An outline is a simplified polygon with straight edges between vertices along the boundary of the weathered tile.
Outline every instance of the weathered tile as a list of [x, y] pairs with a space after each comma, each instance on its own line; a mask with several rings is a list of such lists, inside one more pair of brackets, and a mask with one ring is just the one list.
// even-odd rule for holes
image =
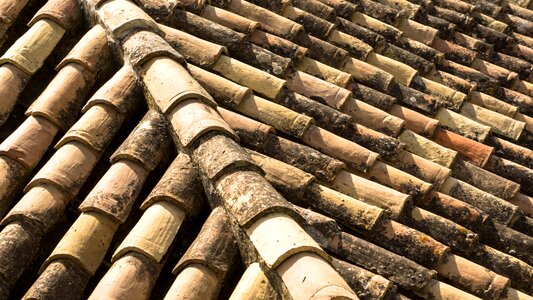
[[476, 85], [462, 78], [440, 70], [435, 71], [425, 75], [425, 77], [436, 82], [438, 82], [457, 90], [463, 93], [467, 94], [475, 89]]
[[229, 299], [234, 300], [253, 300], [251, 299], [261, 300], [278, 299], [278, 295], [277, 292], [270, 283], [268, 279], [258, 263], [253, 263], [247, 267], [232, 293]]
[[405, 172], [388, 165], [380, 161], [378, 161], [365, 173], [359, 175], [406, 194], [410, 195], [415, 203], [424, 198], [427, 193], [433, 189], [433, 185]]
[[508, 226], [513, 223], [518, 216], [519, 211], [518, 207], [502, 199], [492, 195], [464, 182], [451, 177], [449, 177], [439, 191], [443, 193], [471, 204], [490, 215], [494, 220]]
[[262, 47], [271, 51], [277, 54], [291, 59], [295, 63], [299, 62], [307, 53], [308, 49], [298, 45], [290, 41], [277, 36], [257, 29], [251, 34], [249, 38], [251, 42]]
[[[206, 68], [211, 68], [221, 55], [227, 52], [226, 47], [201, 39], [190, 34], [161, 24], [160, 27], [165, 33], [165, 40], [184, 57], [190, 62]], [[188, 65], [189, 70], [192, 66]]]
[[480, 239], [484, 244], [489, 245], [517, 258], [531, 265], [533, 260], [530, 254], [533, 250], [533, 237], [503, 225], [493, 222], [487, 222], [480, 234]]
[[388, 92], [390, 88], [391, 84], [395, 82], [394, 76], [374, 66], [363, 61], [352, 58], [348, 58], [342, 70], [349, 73], [356, 81], [378, 90], [382, 92]]
[[0, 275], [2, 278], [4, 289], [11, 289], [15, 284], [17, 280], [31, 261], [38, 250], [40, 237], [36, 232], [36, 229], [27, 223], [20, 221], [16, 221], [5, 225], [0, 233]]
[[120, 160], [113, 164], [91, 191], [80, 205], [79, 210], [83, 212], [91, 212], [93, 211], [105, 214], [116, 222], [121, 223], [125, 222], [142, 187], [148, 175], [147, 171], [136, 163], [126, 160]]
[[237, 135], [242, 143], [256, 147], [261, 148], [270, 133], [275, 133], [275, 130], [272, 126], [264, 124], [242, 115], [225, 109], [218, 106], [217, 110], [218, 112], [224, 120], [231, 128]]
[[368, 127], [391, 136], [397, 136], [404, 126], [405, 121], [401, 119], [385, 112], [373, 106], [358, 100], [351, 98], [346, 101], [346, 102], [342, 109], [343, 112], [351, 116], [354, 122]]
[[533, 97], [531, 97], [513, 90], [501, 87], [499, 88], [498, 94], [498, 98], [501, 100], [518, 107], [520, 112], [527, 114], [533, 114]]
[[383, 158], [389, 159], [395, 157], [395, 155], [403, 149], [403, 145], [396, 139], [361, 125], [354, 123], [347, 124], [346, 130], [340, 133], [341, 136], [363, 146], [368, 149], [377, 153]]
[[157, 111], [151, 110], [147, 112], [143, 118], [130, 134], [126, 140], [119, 146], [110, 158], [111, 164], [121, 160], [129, 160], [137, 163], [150, 173], [158, 164], [164, 154], [165, 155], [169, 145], [169, 140], [167, 124], [163, 116]]
[[164, 299], [165, 300], [185, 300], [183, 299], [195, 300], [214, 299], [217, 297], [220, 287], [219, 281], [215, 273], [205, 266], [199, 263], [191, 263], [186, 266], [177, 276], [174, 282], [168, 291]]
[[448, 108], [452, 110], [459, 110], [463, 103], [467, 99], [467, 95], [437, 82], [419, 76], [415, 76], [411, 84], [412, 87], [418, 90], [435, 97], [439, 100], [438, 102], [444, 107]]
[[520, 185], [512, 181], [506, 179], [461, 159], [457, 159], [454, 164], [452, 173], [455, 178], [466, 182], [480, 189], [490, 193], [502, 199], [507, 200], [514, 198], [520, 189]]
[[329, 35], [327, 40], [331, 43], [346, 50], [350, 53], [353, 58], [362, 60], [366, 60], [367, 56], [373, 50], [372, 47], [359, 39], [350, 35], [335, 29], [334, 28]]
[[255, 21], [250, 20], [237, 14], [231, 12], [211, 5], [206, 5], [200, 15], [201, 16], [212, 21], [236, 31], [241, 32], [247, 34], [251, 34], [259, 27], [259, 23]]
[[247, 150], [256, 165], [260, 167], [265, 173], [265, 178], [287, 199], [300, 199], [314, 179], [313, 176], [297, 168], [280, 161], [251, 150]]
[[235, 218], [240, 225], [246, 228], [259, 219], [266, 215], [276, 214], [282, 212], [287, 215], [297, 215], [292, 211], [292, 207], [258, 172], [252, 171], [236, 171], [221, 178], [214, 186], [217, 193], [224, 202], [225, 206], [228, 210]]
[[366, 235], [371, 241], [387, 249], [414, 261], [426, 267], [433, 269], [440, 265], [445, 257], [451, 252], [450, 248], [441, 243], [428, 235], [412, 228], [390, 219], [383, 218], [376, 225], [373, 230]]
[[335, 9], [317, 0], [306, 1], [304, 0], [294, 0], [291, 4], [314, 15], [324, 19], [330, 21], [330, 22], [335, 20], [335, 13], [336, 15]]
[[286, 85], [285, 81], [267, 73], [224, 55], [222, 54], [213, 67], [213, 71], [217, 72], [229, 79], [234, 81], [239, 84], [249, 88], [262, 95], [270, 99], [273, 99], [277, 97], [281, 90]]
[[99, 104], [108, 105], [114, 108], [124, 116], [137, 100], [136, 98], [136, 94], [140, 93], [140, 87], [135, 77], [134, 72], [129, 66], [124, 66], [109, 80], [96, 91], [89, 99], [81, 111], [85, 113], [93, 106]]
[[296, 138], [303, 138], [309, 131], [314, 122], [312, 118], [302, 114], [293, 111], [285, 107], [257, 96], [250, 94], [244, 98], [236, 110], [245, 115], [253, 118], [272, 126], [278, 130]]
[[24, 0], [20, 1], [14, 0], [6, 0], [8, 1], [3, 1], [0, 5], [0, 14], [2, 17], [2, 21], [3, 23], [12, 24], [15, 20], [24, 7], [27, 5], [28, 1]]
[[517, 193], [514, 198], [510, 199], [508, 199], [509, 202], [521, 208], [529, 217], [533, 217], [533, 197], [528, 196], [521, 193]]
[[476, 300], [481, 299], [443, 282], [436, 280], [431, 280], [423, 290], [419, 292], [421, 294], [431, 299], [448, 300], [455, 299]]
[[324, 40], [327, 40], [334, 27], [334, 24], [298, 8], [293, 6], [288, 5], [280, 14], [280, 15], [302, 25], [307, 33]]
[[185, 213], [177, 206], [173, 203], [165, 201], [158, 201], [148, 207], [132, 229], [114, 252], [112, 259], [114, 262], [130, 251], [141, 253], [160, 264], [163, 258], [166, 254], [185, 218]]
[[418, 55], [407, 50], [390, 43], [386, 43], [385, 45], [380, 48], [376, 49], [378, 53], [405, 64], [419, 71], [420, 74], [426, 74], [431, 72], [435, 70], [435, 64], [432, 62], [423, 58]]
[[474, 104], [469, 103], [465, 103], [461, 108], [461, 114], [488, 126], [496, 133], [514, 140], [518, 140], [522, 134], [526, 125], [526, 123], [519, 121], [482, 107]]
[[261, 24], [261, 28], [265, 31], [290, 40], [303, 30], [303, 26], [299, 24], [263, 8], [243, 0], [232, 0], [227, 7], [228, 10], [235, 13], [257, 22]]
[[356, 295], [342, 278], [330, 265], [330, 264], [321, 257], [313, 253], [304, 252], [293, 255], [289, 258], [276, 269], [284, 283], [287, 287], [293, 299], [333, 299], [337, 298], [352, 299], [358, 299]]
[[300, 34], [296, 37], [295, 42], [304, 47], [308, 48], [307, 56], [318, 61], [336, 68], [342, 68], [345, 62], [350, 56], [349, 52], [328, 42], [306, 34]]
[[277, 136], [273, 134], [269, 134], [268, 137], [264, 143], [259, 149], [260, 151], [269, 156], [285, 162], [309, 173], [315, 176], [322, 181], [329, 181], [333, 180], [338, 172], [347, 166], [339, 160], [324, 154], [312, 148]]
[[[435, 276], [436, 272], [425, 268], [418, 264], [402, 256], [393, 253], [389, 251], [357, 237], [342, 232], [338, 241], [330, 244], [327, 249], [342, 258], [348, 261], [372, 271], [387, 278], [405, 289], [418, 291], [422, 289]], [[397, 271], [402, 269], [402, 273]]]
[[448, 72], [452, 74], [462, 78], [472, 83], [476, 83], [476, 90], [484, 92], [490, 94], [494, 94], [498, 86], [498, 82], [497, 80], [474, 69], [451, 61], [444, 59], [439, 64], [439, 69], [443, 71]]
[[66, 258], [64, 259], [59, 259], [54, 261], [44, 270], [26, 293], [22, 299], [43, 299], [48, 297], [54, 299], [67, 298], [72, 299], [76, 298], [77, 299], [82, 298], [84, 289], [91, 277], [75, 263]]
[[533, 118], [528, 116], [521, 113], [516, 113], [514, 117], [514, 119], [525, 123], [525, 130], [531, 132], [533, 132]]
[[370, 29], [385, 37], [387, 41], [393, 43], [400, 38], [403, 34], [402, 32], [394, 27], [379, 20], [359, 12], [356, 12], [348, 18], [352, 21], [357, 24]]
[[437, 35], [438, 31], [433, 28], [419, 23], [409, 19], [404, 19], [399, 22], [398, 27], [403, 33], [406, 37], [410, 38], [430, 46]]
[[199, 168], [203, 175], [213, 182], [215, 182], [221, 177], [236, 169], [247, 167], [254, 167], [253, 161], [247, 152], [233, 140], [223, 135], [214, 135], [199, 141], [193, 152], [193, 159], [199, 162]]
[[392, 115], [397, 117], [405, 121], [405, 128], [410, 130], [418, 134], [425, 136], [431, 137], [439, 124], [438, 120], [428, 117], [420, 113], [400, 105], [397, 104], [392, 106], [388, 112]]
[[188, 65], [187, 68], [191, 74], [214, 99], [218, 102], [225, 106], [236, 107], [252, 92], [249, 88], [241, 86], [225, 78], [192, 65]]
[[10, 63], [14, 65], [29, 74], [33, 74], [42, 67], [45, 60], [51, 53], [63, 36], [66, 30], [58, 24], [51, 20], [47, 19], [43, 19], [38, 21], [7, 50], [0, 59], [0, 64]]
[[8, 119], [21, 93], [24, 89], [30, 77], [23, 71], [17, 67], [9, 63], [6, 63], [0, 66], [0, 81], [3, 83], [0, 89], [0, 98], [3, 99], [0, 105], [0, 124], [4, 124]]
[[381, 55], [374, 53], [370, 53], [367, 57], [366, 62], [387, 72], [393, 75], [396, 82], [406, 86], [409, 86], [411, 82], [414, 77], [418, 72], [413, 68], [409, 66], [397, 61]]
[[173, 274], [177, 274], [192, 264], [198, 263], [207, 267], [214, 272], [217, 277], [219, 282], [222, 282], [237, 257], [238, 249], [237, 244], [232, 235], [228, 217], [223, 208], [219, 207], [214, 209], [202, 227], [202, 229], [195, 240], [182, 257], [173, 270]]
[[[246, 231], [253, 244], [267, 265], [271, 268], [284, 268], [283, 263], [293, 255], [302, 252], [306, 252], [315, 253], [329, 260], [329, 258], [314, 240], [291, 218], [285, 214], [277, 213], [271, 213], [256, 220]], [[272, 234], [274, 232], [279, 234]]]
[[351, 75], [312, 59], [304, 57], [301, 62], [297, 66], [298, 70], [312, 75], [320, 78], [328, 82], [336, 85], [343, 88], [347, 86], [351, 79]]
[[334, 258], [332, 264], [336, 270], [343, 277], [360, 299], [374, 299], [378, 300], [382, 299], [386, 299], [395, 291], [395, 284], [382, 276], [373, 273], [365, 269], [350, 263]]
[[380, 109], [387, 111], [393, 105], [397, 102], [397, 99], [393, 93], [387, 94], [366, 86], [355, 82], [351, 82], [348, 89], [352, 91], [354, 98], [361, 100]]
[[409, 130], [404, 130], [398, 138], [401, 142], [406, 144], [406, 149], [411, 152], [422, 157], [439, 164], [445, 167], [450, 167], [455, 159], [457, 152], [444, 147], [413, 132]]
[[381, 0], [377, 2], [379, 2], [383, 4], [396, 9], [397, 10], [405, 10], [407, 13], [406, 17], [410, 19], [416, 19], [416, 17], [423, 9], [418, 5], [405, 0]]
[[450, 38], [451, 41], [476, 52], [477, 52], [480, 57], [490, 57], [494, 51], [493, 45], [491, 45], [469, 35], [461, 33], [457, 31], [452, 34]]
[[76, 120], [85, 99], [95, 81], [95, 74], [91, 72], [84, 67], [76, 63], [69, 63], [61, 69], [47, 87], [35, 101], [31, 104], [26, 113], [28, 115], [38, 115], [46, 118], [60, 128], [61, 130], [66, 131]]
[[511, 88], [519, 92], [520, 93], [531, 96], [533, 96], [533, 83], [528, 82], [524, 80], [518, 79], [515, 83]]
[[485, 166], [486, 169], [505, 178], [509, 179], [518, 183], [521, 185], [521, 190], [526, 193], [530, 194], [533, 190], [533, 170], [524, 166], [509, 160], [493, 155], [489, 160]]
[[[336, 28], [341, 31], [358, 38], [373, 47], [378, 48], [382, 47], [386, 42], [385, 37], [377, 33], [370, 29], [355, 23], [339, 16], [337, 16], [336, 21]], [[385, 11], [384, 13], [386, 14], [389, 12]]]
[[190, 12], [178, 9], [174, 11], [171, 19], [167, 24], [172, 27], [186, 32], [199, 38], [220, 45], [224, 46], [231, 51], [237, 49], [245, 43], [246, 43], [246, 35], [233, 30], [208, 19], [201, 17]]
[[161, 266], [157, 264], [150, 259], [140, 254], [134, 252], [130, 252], [113, 263], [111, 267], [99, 282], [88, 299], [94, 300], [101, 299], [128, 299], [137, 300], [149, 298], [153, 287], [159, 274]]
[[[402, 37], [399, 41], [399, 45], [404, 49], [421, 57], [430, 62], [437, 64], [444, 58], [445, 54], [438, 50], [433, 47], [433, 44], [429, 46], [415, 40], [406, 37]], [[433, 41], [437, 40], [437, 38]]]
[[406, 17], [402, 15], [399, 10], [384, 3], [386, 1], [378, 1], [364, 0], [359, 2], [361, 12], [362, 12], [372, 17], [387, 23], [390, 24], [394, 24], [398, 18], [402, 18]]
[[176, 3], [178, 8], [186, 9], [187, 10], [192, 11], [195, 13], [199, 13], [207, 2], [206, 0], [177, 0]]
[[[147, 97], [159, 107], [163, 114], [169, 114], [178, 105], [183, 101], [193, 98], [202, 100], [210, 105], [215, 105], [214, 100], [188, 72], [187, 69], [178, 62], [168, 57], [163, 56], [161, 57], [156, 57], [145, 62], [140, 73], [147, 93]], [[179, 80], [174, 79], [179, 78]]]
[[496, 51], [493, 55], [494, 58], [491, 61], [491, 62], [503, 67], [514, 72], [518, 73], [520, 78], [526, 80], [530, 76], [531, 72], [531, 63], [519, 58], [501, 53]]
[[479, 123], [471, 119], [457, 113], [451, 110], [445, 108], [441, 108], [436, 112], [435, 118], [439, 121], [442, 126], [448, 128], [453, 131], [463, 136], [480, 142], [484, 142], [487, 138], [490, 132], [490, 127]]
[[54, 261], [67, 258], [77, 264], [87, 274], [94, 275], [102, 262], [107, 251], [110, 245], [115, 232], [118, 228], [119, 224], [109, 217], [98, 212], [85, 212], [81, 214], [56, 246], [41, 268], [41, 272], [46, 271]]
[[288, 88], [295, 92], [311, 98], [321, 103], [326, 104], [332, 107], [339, 109], [343, 106], [346, 101], [352, 94], [349, 90], [339, 87], [333, 84], [308, 74], [300, 71], [297, 71], [289, 75], [287, 83]]
[[24, 166], [29, 171], [33, 169], [41, 159], [51, 143], [57, 132], [58, 128], [45, 118], [38, 116], [29, 116], [11, 135], [0, 144], [0, 154], [8, 156]]
[[404, 208], [405, 204], [411, 202], [411, 196], [399, 192], [390, 188], [381, 185], [377, 183], [344, 171], [340, 171], [332, 183], [324, 183], [324, 185], [354, 198], [370, 204], [375, 205], [388, 211], [394, 218], [398, 218], [401, 214]]
[[497, 137], [491, 136], [486, 143], [496, 148], [495, 154], [521, 164], [529, 168], [533, 168], [533, 149], [529, 149], [526, 147], [521, 146]]
[[30, 189], [22, 198], [10, 211], [2, 221], [3, 225], [20, 220], [39, 228], [39, 230], [46, 231], [52, 227], [57, 222], [64, 212], [67, 200], [67, 196], [55, 186], [46, 183]]
[[218, 131], [236, 139], [235, 133], [216, 111], [212, 108], [199, 100], [194, 99], [190, 99], [180, 102], [169, 114], [170, 122], [180, 143], [185, 147], [189, 146], [202, 135], [210, 131]]
[[480, 106], [507, 116], [512, 117], [517, 113], [518, 108], [511, 104], [509, 104], [487, 94], [476, 91], [473, 91], [468, 94], [468, 102]]
[[444, 129], [440, 128], [435, 131], [434, 140], [442, 146], [443, 146], [456, 151], [462, 155], [465, 159], [479, 167], [483, 167], [487, 162], [491, 156], [494, 152], [494, 148], [459, 135]]
[[366, 230], [372, 230], [378, 221], [384, 216], [383, 209], [377, 207], [358, 200], [356, 199], [319, 184], [312, 184], [306, 191], [303, 199], [304, 199], [306, 205], [310, 205], [320, 210], [325, 212], [329, 215], [336, 218], [340, 222], [349, 227]]
[[433, 183], [434, 186], [437, 187], [441, 185], [450, 174], [451, 170], [436, 163], [425, 159], [408, 151], [403, 150], [397, 155], [388, 162], [390, 165], [400, 169], [413, 175], [427, 182]]
[[289, 59], [281, 56], [252, 43], [247, 42], [235, 49], [229, 50], [234, 58], [268, 73], [277, 76], [283, 76], [287, 70], [287, 69], [292, 68], [292, 61]]
[[462, 257], [455, 255], [449, 255], [443, 264], [437, 268], [437, 271], [445, 277], [449, 278], [453, 278], [453, 282], [464, 289], [484, 299], [498, 299], [504, 290], [506, 290], [510, 283], [509, 279], [497, 274], [492, 271], [474, 263]]
[[485, 223], [488, 219], [488, 215], [479, 209], [467, 203], [434, 190], [430, 192], [426, 198], [416, 204], [420, 207], [429, 210], [469, 229], [476, 231], [483, 227]]
[[133, 67], [141, 68], [143, 64], [157, 57], [164, 56], [168, 59], [171, 59], [177, 62], [184, 63], [185, 59], [165, 41], [165, 39], [158, 34], [149, 31], [141, 30], [128, 35], [122, 43], [122, 49], [125, 55], [129, 60]]
[[314, 125], [311, 125], [302, 138], [302, 140], [308, 145], [326, 154], [342, 160], [350, 167], [352, 167], [360, 171], [367, 171], [372, 166], [379, 156], [379, 155], [361, 146]]
[[72, 141], [60, 147], [54, 154], [32, 179], [25, 188], [25, 192], [34, 187], [39, 186], [45, 183], [53, 184], [61, 188], [65, 192], [72, 196], [76, 195], [98, 161], [98, 154], [84, 144], [77, 141]]
[[[111, 51], [105, 31], [99, 24], [90, 29], [59, 64], [56, 68], [57, 71], [70, 63], [77, 63], [82, 65], [94, 73], [98, 73], [103, 69], [110, 59]], [[63, 1], [66, 2], [73, 2], [71, 1]]]
[[432, 116], [435, 112], [441, 105], [437, 98], [417, 90], [401, 84], [391, 86], [391, 95], [397, 98], [399, 102], [405, 105], [412, 107]]
[[504, 68], [480, 59], [476, 57], [471, 65], [472, 68], [480, 72], [498, 80], [501, 85], [506, 86], [512, 86], [514, 82], [518, 79], [518, 74], [510, 71]]
[[108, 29], [116, 38], [121, 39], [125, 37], [130, 31], [147, 30], [160, 34], [162, 33], [157, 24], [153, 19], [134, 3], [128, 0], [111, 0], [105, 2], [100, 6], [98, 7], [97, 12], [102, 21]]
[[64, 28], [68, 30], [74, 29], [82, 23], [82, 13], [81, 8], [76, 0], [55, 0], [53, 1], [49, 1], [42, 7], [39, 10], [29, 22], [28, 26], [33, 26], [36, 22], [40, 20], [49, 19], [55, 22], [60, 25]]
[[185, 213], [187, 217], [193, 217], [198, 214], [204, 202], [204, 198], [201, 187], [196, 168], [193, 164], [189, 156], [181, 152], [167, 169], [158, 183], [147, 197], [145, 201], [141, 204], [141, 209], [146, 209], [151, 205], [159, 201], [167, 201], [176, 205]]
[[105, 104], [97, 104], [90, 107], [87, 111], [69, 130], [61, 139], [55, 147], [58, 148], [70, 141], [76, 140], [85, 143], [93, 148], [96, 152], [102, 152], [106, 147], [118, 131], [122, 124], [123, 118], [115, 108]]
[[431, 46], [445, 54], [446, 59], [447, 59], [466, 65], [470, 65], [475, 60], [477, 56], [477, 52], [468, 49], [453, 42], [436, 37], [431, 45]]
[[406, 225], [425, 233], [436, 239], [438, 241], [448, 246], [456, 253], [469, 253], [474, 243], [478, 243], [478, 235], [472, 231], [446, 218], [419, 207], [413, 207], [406, 212], [402, 220]]
[[351, 122], [352, 118], [348, 115], [341, 112], [331, 107], [306, 97], [296, 93], [292, 92], [287, 89], [284, 89], [275, 101], [280, 104], [290, 109], [313, 118], [317, 125], [333, 132], [340, 133], [345, 132]]
[[9, 208], [12, 202], [17, 194], [22, 188], [28, 175], [28, 173], [24, 166], [20, 164], [15, 160], [9, 157], [5, 156], [0, 156], [0, 217], [3, 217], [6, 212]]

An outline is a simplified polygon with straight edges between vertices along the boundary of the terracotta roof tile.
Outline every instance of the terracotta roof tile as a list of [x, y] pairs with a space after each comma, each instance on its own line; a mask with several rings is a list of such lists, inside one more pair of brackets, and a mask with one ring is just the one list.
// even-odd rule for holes
[[[0, 232], [0, 297], [23, 297], [124, 298], [286, 298], [413, 299], [528, 299], [531, 290], [532, 181], [528, 150], [533, 143], [531, 82], [533, 43], [529, 33], [531, 18], [526, 0], [517, 4], [492, 0], [371, 0], [355, 1], [333, 0], [290, 1], [236, 0], [140, 0], [84, 0], [78, 9], [70, 0], [54, 0], [44, 4], [0, 3], [0, 40], [6, 41], [0, 75], [5, 81], [0, 90], [5, 100], [0, 110], [4, 140], [0, 145], [0, 215], [7, 213]], [[171, 277], [169, 267], [179, 260], [177, 277]], [[137, 120], [146, 112], [158, 121]], [[35, 282], [36, 265], [45, 261]], [[196, 236], [209, 210], [214, 211]], [[229, 254], [219, 245], [232, 243]], [[74, 207], [82, 200], [77, 221]], [[35, 14], [29, 30], [22, 27]], [[26, 117], [20, 114], [31, 104]], [[48, 146], [59, 139], [55, 150]]]

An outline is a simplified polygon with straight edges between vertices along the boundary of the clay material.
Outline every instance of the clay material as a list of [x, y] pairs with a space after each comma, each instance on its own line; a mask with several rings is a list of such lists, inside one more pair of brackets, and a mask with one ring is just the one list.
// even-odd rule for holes
[[142, 216], [121, 243], [113, 254], [112, 261], [115, 261], [130, 251], [141, 253], [159, 263], [160, 263], [167, 252], [184, 220], [185, 214], [181, 209], [174, 204], [166, 201], [158, 201], [149, 206], [145, 211]]
[[[213, 99], [187, 71], [187, 69], [173, 59], [164, 56], [162, 57], [156, 57], [147, 61], [143, 66], [141, 73], [144, 84], [148, 92], [148, 96], [161, 110], [164, 114], [168, 115], [172, 109], [184, 101], [192, 98], [199, 99], [214, 107], [215, 103]], [[181, 80], [174, 80], [178, 78]], [[168, 74], [174, 74], [171, 76]]]
[[82, 213], [57, 245], [41, 268], [41, 272], [46, 271], [55, 260], [67, 259], [76, 263], [86, 274], [94, 275], [96, 271], [102, 262], [116, 230], [119, 224], [114, 222], [111, 218], [102, 214], [95, 212], [90, 212], [86, 213]]
[[[94, 73], [96, 73], [103, 69], [108, 62], [111, 55], [111, 50], [108, 44], [107, 36], [105, 30], [100, 25], [96, 25], [89, 30], [78, 42], [74, 47], [58, 65], [55, 69], [59, 70], [69, 63], [77, 63], [82, 65]], [[73, 1], [64, 1], [67, 3]], [[77, 10], [77, 3], [75, 8]]]
[[56, 151], [55, 153], [33, 178], [25, 188], [26, 193], [32, 188], [40, 185], [46, 183], [54, 184], [68, 194], [72, 196], [76, 195], [98, 161], [98, 155], [86, 145], [76, 141], [73, 141], [66, 144]]
[[148, 30], [160, 34], [161, 32], [154, 20], [134, 3], [128, 0], [111, 0], [103, 3], [97, 10], [97, 12], [105, 26], [114, 34], [114, 36], [120, 39], [126, 36], [131, 30]]
[[223, 281], [226, 274], [232, 266], [237, 256], [238, 251], [237, 244], [233, 237], [228, 218], [223, 208], [219, 207], [212, 212], [202, 227], [202, 229], [193, 243], [187, 250], [173, 270], [173, 274], [178, 274], [191, 265], [200, 264], [205, 266], [217, 275], [219, 283]]
[[59, 42], [67, 30], [48, 18], [38, 21], [8, 49], [0, 59], [0, 64], [10, 63], [16, 66], [25, 72], [32, 75], [41, 68], [45, 60]]
[[118, 223], [123, 223], [129, 214], [149, 172], [134, 162], [126, 160], [121, 160], [113, 164], [92, 190], [82, 203], [79, 208], [83, 212], [87, 212], [96, 211], [107, 215]]

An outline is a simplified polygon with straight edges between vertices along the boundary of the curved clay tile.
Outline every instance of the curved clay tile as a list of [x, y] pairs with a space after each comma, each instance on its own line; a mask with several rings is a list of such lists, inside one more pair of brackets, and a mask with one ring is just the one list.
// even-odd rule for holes
[[30, 21], [28, 25], [31, 26], [40, 20], [44, 19], [48, 19], [52, 20], [64, 28], [68, 30], [73, 30], [82, 23], [82, 13], [81, 8], [75, 0], [55, 0], [51, 1], [47, 1], [45, 5], [39, 9], [39, 10], [35, 15]]
[[7, 63], [0, 66], [0, 79], [3, 83], [0, 89], [0, 98], [4, 100], [0, 103], [0, 124], [4, 124], [7, 120], [13, 109], [19, 97], [19, 96], [26, 86], [30, 77], [23, 71], [14, 65]]
[[67, 30], [53, 21], [45, 18], [38, 21], [7, 50], [0, 58], [0, 64], [11, 63], [28, 74], [32, 75], [41, 68], [45, 60], [51, 53], [60, 41]]
[[431, 137], [434, 133], [439, 124], [438, 120], [425, 116], [425, 115], [400, 105], [396, 105], [398, 104], [392, 106], [388, 112], [392, 115], [397, 117], [405, 121], [405, 128], [423, 136]]
[[258, 263], [252, 263], [247, 267], [239, 281], [233, 291], [229, 299], [234, 300], [253, 300], [251, 299], [262, 300], [275, 299], [276, 292]]
[[[490, 134], [490, 127], [479, 123], [478, 122], [448, 109], [442, 108], [436, 113], [435, 117], [440, 123], [444, 127], [448, 128], [464, 137], [472, 139], [480, 142], [484, 142]], [[464, 104], [468, 106], [468, 102]]]
[[258, 22], [250, 20], [237, 14], [231, 12], [215, 6], [206, 5], [204, 9], [201, 14], [201, 16], [212, 21], [236, 31], [247, 34], [252, 34], [261, 26]]

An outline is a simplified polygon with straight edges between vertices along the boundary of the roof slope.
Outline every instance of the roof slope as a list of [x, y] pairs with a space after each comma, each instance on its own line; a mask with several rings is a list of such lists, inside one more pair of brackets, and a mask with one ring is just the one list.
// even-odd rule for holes
[[171, 0], [51, 0], [47, 2], [6, 0], [0, 3], [0, 99], [0, 298], [51, 299], [286, 299], [532, 299], [533, 292], [533, 2], [526, 0], [349, 0]]

